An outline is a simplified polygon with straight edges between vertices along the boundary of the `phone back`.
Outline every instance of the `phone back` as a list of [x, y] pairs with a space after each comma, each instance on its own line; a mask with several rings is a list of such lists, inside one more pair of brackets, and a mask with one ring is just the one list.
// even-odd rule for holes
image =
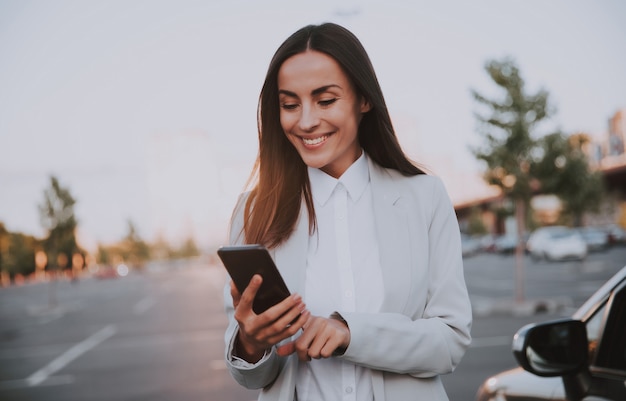
[[255, 313], [259, 314], [288, 297], [290, 293], [271, 256], [264, 246], [256, 245], [225, 246], [218, 249], [217, 253], [240, 293], [245, 290], [254, 274], [259, 274], [263, 279], [262, 284], [255, 298], [253, 305], [253, 309]]

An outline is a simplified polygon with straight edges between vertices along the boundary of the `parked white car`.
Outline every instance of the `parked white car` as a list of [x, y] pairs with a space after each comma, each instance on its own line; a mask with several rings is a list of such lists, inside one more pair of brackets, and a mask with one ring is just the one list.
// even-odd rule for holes
[[588, 252], [587, 245], [581, 236], [576, 230], [563, 226], [549, 226], [536, 229], [530, 236], [527, 243], [527, 249], [531, 256], [535, 258], [544, 258], [548, 260], [554, 260], [575, 259], [582, 260], [587, 256]]
[[518, 241], [517, 235], [511, 234], [506, 234], [498, 237], [495, 241], [494, 247], [494, 251], [500, 253], [515, 253]]

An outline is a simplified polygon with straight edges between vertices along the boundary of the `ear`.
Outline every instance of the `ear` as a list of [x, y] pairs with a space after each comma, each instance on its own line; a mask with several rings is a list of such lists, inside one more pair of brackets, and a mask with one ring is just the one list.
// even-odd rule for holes
[[369, 102], [363, 97], [361, 97], [360, 112], [363, 114], [370, 111], [372, 108]]

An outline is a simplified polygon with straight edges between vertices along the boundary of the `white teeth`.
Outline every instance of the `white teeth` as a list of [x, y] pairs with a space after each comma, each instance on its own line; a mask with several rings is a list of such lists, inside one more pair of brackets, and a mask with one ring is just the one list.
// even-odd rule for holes
[[326, 135], [324, 136], [323, 136], [316, 138], [308, 139], [310, 138], [302, 138], [302, 141], [307, 145], [315, 145], [320, 143], [326, 140], [329, 137]]

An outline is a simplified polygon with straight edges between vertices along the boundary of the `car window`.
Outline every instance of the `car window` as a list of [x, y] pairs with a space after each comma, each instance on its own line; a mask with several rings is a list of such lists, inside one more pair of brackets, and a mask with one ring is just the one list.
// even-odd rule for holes
[[626, 372], [626, 283], [622, 283], [621, 287], [616, 291], [609, 300], [608, 304], [610, 308], [603, 333], [595, 366], [603, 368]]
[[571, 237], [576, 235], [576, 234], [573, 230], [568, 230], [566, 229], [562, 230], [554, 230], [547, 235], [553, 239], [563, 239]]
[[556, 231], [551, 235], [555, 238], [565, 238], [570, 236], [574, 234], [573, 233], [569, 231]]

